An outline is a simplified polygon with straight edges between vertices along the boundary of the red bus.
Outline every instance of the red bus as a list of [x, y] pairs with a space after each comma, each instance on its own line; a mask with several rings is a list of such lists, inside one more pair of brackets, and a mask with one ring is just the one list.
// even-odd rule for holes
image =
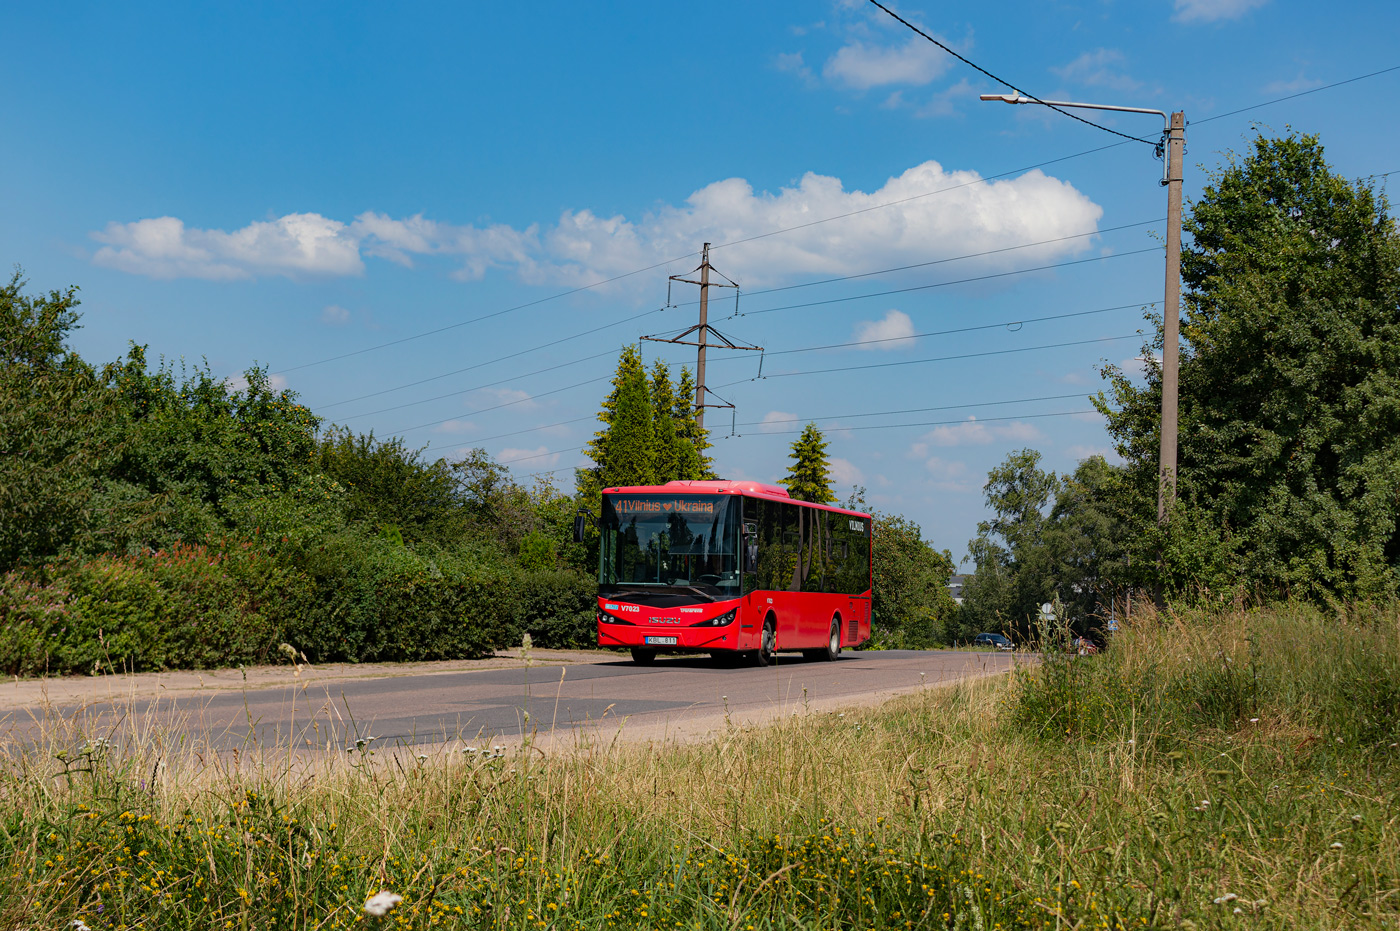
[[659, 652], [708, 653], [718, 658], [748, 656], [762, 666], [773, 663], [778, 652], [800, 651], [810, 659], [835, 660], [843, 649], [869, 640], [871, 615], [871, 518], [868, 514], [795, 500], [782, 487], [747, 481], [674, 481], [658, 486], [605, 488], [598, 523], [600, 539], [597, 627], [600, 647], [629, 647], [635, 663], [651, 663]]

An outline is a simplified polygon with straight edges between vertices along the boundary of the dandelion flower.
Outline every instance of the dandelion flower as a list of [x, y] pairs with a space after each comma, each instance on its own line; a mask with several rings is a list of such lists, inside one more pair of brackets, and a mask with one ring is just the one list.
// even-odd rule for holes
[[367, 900], [363, 908], [364, 912], [375, 917], [382, 917], [402, 901], [402, 896], [388, 891], [381, 891]]

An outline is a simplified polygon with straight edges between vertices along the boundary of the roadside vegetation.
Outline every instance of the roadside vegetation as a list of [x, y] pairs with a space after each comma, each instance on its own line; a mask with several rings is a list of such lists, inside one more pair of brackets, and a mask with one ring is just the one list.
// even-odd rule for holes
[[[124, 359], [97, 367], [74, 352], [68, 340], [79, 322], [77, 289], [31, 294], [17, 272], [0, 290], [0, 673], [22, 676], [256, 664], [275, 661], [283, 644], [315, 663], [474, 658], [529, 637], [540, 648], [594, 645], [596, 541], [573, 543], [572, 518], [579, 509], [597, 515], [601, 487], [712, 478], [708, 436], [695, 423], [691, 374], [683, 368], [676, 382], [660, 359], [647, 370], [637, 346], [624, 346], [588, 452], [597, 466], [579, 471], [569, 492], [544, 477], [518, 479], [480, 448], [453, 459], [325, 422], [257, 367], [238, 380], [220, 380], [207, 366], [148, 362], [145, 347], [132, 346]], [[939, 642], [953, 605], [944, 590], [952, 560], [924, 541], [917, 526], [895, 515], [882, 515], [881, 537], [895, 542], [878, 557], [874, 613], [883, 642], [928, 645]], [[793, 450], [792, 494], [831, 500], [821, 431], [810, 425]]]
[[[252, 747], [216, 754], [130, 720], [111, 733], [80, 733], [58, 717], [44, 720], [42, 742], [3, 758], [0, 926], [119, 928], [837, 928], [1393, 928], [1400, 917], [1400, 616], [1394, 609], [1335, 613], [1291, 607], [1260, 611], [1155, 616], [1144, 607], [1107, 654], [1085, 657], [1055, 651], [1010, 677], [921, 691], [877, 708], [814, 712], [797, 703], [774, 726], [723, 728], [711, 743], [636, 746], [614, 733], [541, 752], [525, 741], [478, 735], [430, 749], [356, 746], [328, 756], [293, 757]], [[382, 918], [371, 912], [401, 896]]]

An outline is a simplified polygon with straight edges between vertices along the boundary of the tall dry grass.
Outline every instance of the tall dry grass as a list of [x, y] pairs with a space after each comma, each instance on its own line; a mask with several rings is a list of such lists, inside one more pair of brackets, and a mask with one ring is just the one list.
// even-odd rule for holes
[[[1144, 619], [1098, 658], [1053, 655], [1007, 679], [925, 690], [872, 710], [806, 711], [766, 727], [727, 727], [713, 742], [679, 745], [585, 744], [549, 750], [448, 744], [428, 751], [363, 748], [318, 758], [245, 752], [217, 755], [131, 718], [115, 734], [86, 734], [50, 718], [34, 743], [11, 752], [0, 775], [0, 864], [6, 878], [1, 927], [218, 928], [452, 927], [567, 928], [864, 928], [1395, 927], [1400, 910], [1396, 709], [1391, 701], [1400, 649], [1394, 610], [1333, 616], [1301, 609]], [[383, 889], [404, 899], [383, 918], [366, 913], [365, 901]]]

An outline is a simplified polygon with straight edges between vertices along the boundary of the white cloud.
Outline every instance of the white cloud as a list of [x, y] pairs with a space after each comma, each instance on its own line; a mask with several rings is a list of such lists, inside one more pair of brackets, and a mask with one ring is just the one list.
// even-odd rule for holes
[[794, 53], [782, 53], [775, 56], [774, 67], [779, 71], [795, 75], [809, 87], [815, 86], [817, 82], [812, 70], [805, 62], [801, 52]]
[[976, 90], [970, 82], [964, 78], [957, 83], [936, 93], [924, 104], [915, 110], [914, 115], [920, 118], [943, 117], [951, 116], [957, 113], [956, 102], [975, 100]]
[[503, 448], [496, 457], [496, 461], [502, 464], [511, 465], [518, 469], [527, 470], [539, 470], [551, 468], [559, 462], [561, 454], [557, 452], [550, 452], [547, 447], [542, 445], [533, 449], [511, 448]]
[[865, 344], [856, 348], [864, 350], [889, 350], [907, 348], [914, 345], [913, 335], [915, 331], [910, 317], [901, 311], [892, 309], [880, 321], [865, 321], [858, 324], [853, 335], [853, 341]]
[[1085, 52], [1066, 65], [1050, 69], [1064, 80], [1084, 86], [1099, 87], [1130, 92], [1141, 88], [1142, 84], [1128, 75], [1124, 69], [1127, 60], [1121, 51], [1102, 47], [1092, 51]]
[[258, 274], [278, 274], [291, 277], [359, 275], [364, 271], [357, 239], [344, 223], [311, 213], [289, 214], [276, 220], [255, 222], [233, 232], [188, 228], [177, 218], [163, 217], [124, 223], [109, 223], [105, 230], [91, 235], [102, 244], [92, 260], [99, 265], [157, 278], [192, 277], [214, 279], [248, 278]]
[[933, 456], [926, 459], [923, 464], [925, 469], [929, 474], [935, 488], [947, 491], [972, 491], [976, 489], [976, 483], [969, 481], [967, 467], [963, 462]]
[[342, 307], [333, 304], [325, 306], [320, 315], [320, 322], [330, 325], [343, 325], [349, 322], [351, 316], [349, 311]]
[[[93, 237], [105, 244], [93, 258], [99, 264], [153, 277], [245, 278], [260, 275], [360, 275], [363, 254], [411, 267], [418, 256], [444, 257], [459, 264], [456, 277], [475, 280], [492, 268], [508, 269], [528, 284], [586, 286], [693, 251], [697, 243], [742, 240], [788, 228], [793, 232], [759, 239], [715, 253], [714, 260], [729, 276], [750, 287], [805, 274], [845, 274], [1093, 232], [1104, 210], [1071, 185], [1035, 170], [1013, 179], [984, 182], [975, 171], [949, 171], [931, 160], [907, 170], [873, 191], [846, 190], [840, 179], [810, 172], [776, 193], [757, 192], [742, 178], [721, 179], [694, 192], [681, 205], [666, 205], [638, 218], [599, 216], [588, 209], [566, 210], [552, 227], [460, 226], [415, 216], [399, 220], [369, 211], [347, 224], [313, 214], [294, 214], [229, 232], [188, 228], [176, 217], [112, 224]], [[978, 259], [976, 268], [1003, 268], [1080, 253], [1093, 247], [1087, 240], [1075, 240]], [[840, 216], [840, 221], [812, 224], [812, 220]]]
[[846, 489], [854, 485], [865, 485], [864, 473], [850, 461], [843, 458], [830, 457], [827, 464], [832, 483], [833, 489]]
[[1180, 22], [1214, 22], [1238, 18], [1250, 11], [1264, 5], [1269, 0], [1174, 0], [1174, 19]]
[[421, 214], [401, 220], [397, 220], [370, 210], [357, 216], [351, 229], [361, 240], [365, 254], [389, 260], [412, 268], [412, 254], [460, 256], [464, 263], [454, 276], [461, 280], [479, 280], [490, 267], [510, 265], [517, 266], [530, 262], [530, 253], [537, 248], [538, 228], [534, 224], [521, 232], [507, 225], [497, 224], [484, 228], [461, 226], [425, 219]]
[[470, 421], [453, 419], [444, 422], [436, 426], [435, 432], [450, 434], [458, 434], [473, 431], [477, 428], [476, 424]]
[[780, 432], [794, 429], [798, 419], [796, 414], [774, 410], [765, 414], [760, 423], [760, 430], [765, 433]]
[[1066, 384], [1077, 386], [1085, 386], [1093, 383], [1089, 376], [1079, 372], [1070, 372], [1060, 377], [1059, 381]]
[[508, 405], [521, 407], [525, 409], [531, 409], [537, 406], [531, 394], [523, 390], [497, 387], [493, 388], [481, 389], [480, 393], [496, 401], [496, 403], [503, 406]]
[[1034, 426], [1018, 421], [991, 423], [978, 422], [975, 417], [969, 417], [966, 421], [956, 424], [936, 427], [921, 438], [922, 443], [935, 446], [957, 446], [986, 445], [1001, 441], [1028, 442], [1040, 439], [1042, 435]]
[[840, 48], [824, 65], [823, 74], [826, 78], [860, 90], [891, 84], [926, 85], [947, 72], [953, 61], [952, 57], [921, 37], [911, 36], [902, 43], [891, 46], [866, 43], [857, 39]]
[[1264, 86], [1262, 92], [1269, 95], [1293, 94], [1312, 89], [1322, 86], [1323, 82], [1317, 79], [1308, 78], [1301, 72], [1293, 79], [1288, 81], [1276, 80]]

